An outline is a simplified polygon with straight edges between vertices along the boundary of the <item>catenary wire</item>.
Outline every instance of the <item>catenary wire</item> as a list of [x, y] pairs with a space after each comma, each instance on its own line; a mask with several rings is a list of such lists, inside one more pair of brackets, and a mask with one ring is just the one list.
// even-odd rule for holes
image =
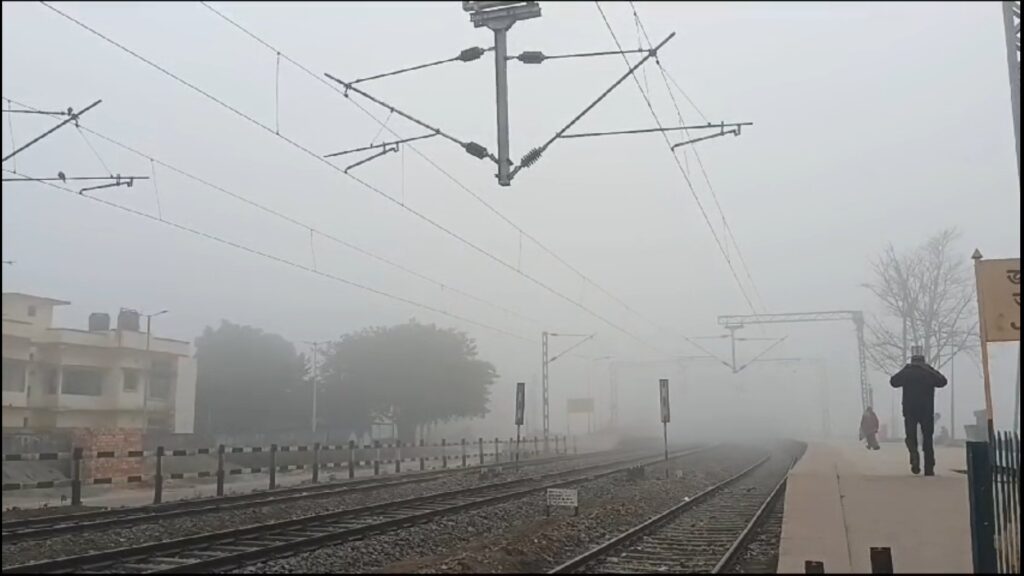
[[46, 2], [41, 2], [42, 5], [80, 27], [198, 93], [289, 144], [351, 179], [441, 231], [483, 255], [529, 280], [540, 287], [582, 310], [593, 317], [651, 349], [661, 352], [659, 348], [581, 303], [510, 264], [422, 213], [403, 204], [378, 188], [355, 176], [344, 171], [297, 142], [283, 135], [277, 134], [269, 127], [220, 99], [130, 49], [68, 14]]
[[[524, 341], [534, 344], [534, 340], [495, 326], [484, 323], [456, 314], [401, 296], [310, 267], [288, 259], [182, 224], [166, 219], [114, 202], [90, 195], [83, 194], [68, 188], [46, 181], [33, 180], [34, 183], [43, 184], [130, 214], [158, 223], [261, 257], [324, 277], [349, 286], [435, 313], [439, 314]], [[4, 167], [3, 171], [19, 176], [26, 177], [22, 174]]]
[[[544, 243], [517, 224], [457, 178], [453, 174], [424, 153], [417, 146], [407, 145], [417, 155], [493, 214], [554, 259], [633, 315], [667, 334], [679, 335], [642, 314], [620, 298], [585, 274]], [[327, 81], [321, 76], [267, 42], [257, 35], [206, 2], [200, 2], [203, 6], [269, 50], [281, 55], [283, 59], [338, 94], [344, 96], [344, 92], [337, 85]], [[358, 102], [346, 97], [346, 100], [374, 121], [383, 125], [383, 121]], [[396, 138], [404, 137], [389, 126], [384, 128]], [[695, 344], [684, 336], [683, 339], [691, 344]]]

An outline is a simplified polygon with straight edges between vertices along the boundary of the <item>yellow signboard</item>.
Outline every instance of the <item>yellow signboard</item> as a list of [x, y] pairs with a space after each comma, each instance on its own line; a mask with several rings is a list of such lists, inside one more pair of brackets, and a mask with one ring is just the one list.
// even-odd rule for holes
[[984, 342], [1004, 342], [1020, 340], [1020, 259], [1006, 259], [978, 260], [976, 268], [978, 297], [984, 330], [983, 338]]

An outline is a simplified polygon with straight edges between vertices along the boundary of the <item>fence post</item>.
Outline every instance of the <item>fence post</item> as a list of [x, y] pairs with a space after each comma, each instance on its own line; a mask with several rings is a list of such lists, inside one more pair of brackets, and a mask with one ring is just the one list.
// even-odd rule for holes
[[82, 503], [82, 477], [81, 468], [83, 453], [82, 447], [74, 447], [72, 454], [72, 489], [71, 504], [74, 506], [80, 506]]
[[401, 441], [396, 439], [395, 448], [395, 473], [398, 474], [401, 472]]
[[464, 468], [467, 466], [467, 459], [466, 440], [464, 436], [460, 441], [461, 447], [461, 467]]
[[320, 460], [319, 462], [320, 446], [320, 442], [314, 442], [312, 460], [313, 460], [312, 481], [315, 485], [319, 480]]
[[557, 455], [559, 454], [558, 441], [559, 437], [555, 434], [553, 437], [554, 450], [554, 454]]
[[373, 469], [373, 476], [379, 476], [380, 456], [380, 444], [379, 440], [374, 440], [373, 446], [375, 450], [374, 452]]
[[354, 459], [355, 447], [355, 441], [351, 440], [349, 441], [348, 460], [348, 478], [353, 480], [355, 472], [355, 463]]
[[419, 454], [419, 470], [422, 471], [425, 469], [425, 461], [423, 448], [424, 446], [424, 439], [421, 437], [419, 441], [419, 445], [420, 449]]
[[992, 473], [989, 446], [987, 442], [970, 441], [966, 443], [967, 453], [968, 481], [973, 564], [975, 573], [996, 573], [996, 556], [994, 540], [994, 502], [992, 496]]
[[163, 481], [162, 468], [162, 459], [164, 455], [164, 446], [158, 446], [156, 452], [155, 472], [154, 481], [154, 504], [160, 504], [162, 500]]
[[273, 490], [276, 488], [277, 452], [278, 447], [276, 443], [272, 443], [270, 447], [270, 459], [269, 482], [269, 489]]
[[219, 498], [224, 495], [224, 483], [225, 479], [224, 460], [225, 446], [222, 444], [218, 444], [218, 458], [216, 476], [216, 494]]
[[[507, 444], [508, 448], [509, 461], [512, 462], [517, 456], [513, 454], [514, 448], [514, 441], [512, 437], [510, 437]], [[517, 450], [518, 446], [514, 449]]]
[[534, 455], [540, 454], [539, 453], [539, 440], [537, 436], [535, 436], [533, 440], [534, 446]]
[[441, 442], [442, 454], [442, 468], [447, 470], [447, 460], [446, 439], [442, 438]]
[[576, 437], [574, 436], [572, 437], [573, 445], [573, 454], [576, 455], [578, 454], [577, 443]]
[[482, 467], [484, 464], [484, 453], [483, 438], [478, 436], [478, 443], [479, 465]]
[[495, 437], [494, 441], [494, 445], [495, 463], [496, 464], [500, 463], [500, 441], [498, 437]]

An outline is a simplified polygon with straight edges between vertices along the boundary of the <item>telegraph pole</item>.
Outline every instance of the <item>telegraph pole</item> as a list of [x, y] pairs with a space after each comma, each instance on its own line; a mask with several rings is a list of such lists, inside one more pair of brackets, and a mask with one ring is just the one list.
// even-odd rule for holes
[[[498, 181], [501, 186], [510, 186], [512, 162], [509, 157], [508, 94], [507, 67], [507, 33], [516, 21], [535, 18], [541, 16], [541, 10], [536, 2], [494, 1], [463, 1], [463, 10], [471, 13], [471, 21], [475, 27], [486, 27], [494, 32], [495, 75], [496, 86], [498, 155]], [[547, 431], [547, 412], [545, 411], [545, 432]], [[545, 410], [547, 405], [545, 395]]]

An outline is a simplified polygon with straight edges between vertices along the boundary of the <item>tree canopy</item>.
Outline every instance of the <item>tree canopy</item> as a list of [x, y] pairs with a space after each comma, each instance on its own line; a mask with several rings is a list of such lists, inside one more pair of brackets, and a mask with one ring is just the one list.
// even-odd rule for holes
[[324, 354], [320, 374], [322, 403], [321, 420], [329, 425], [363, 429], [369, 428], [375, 414], [391, 415], [397, 423], [400, 437], [411, 441], [418, 426], [456, 418], [471, 418], [486, 414], [490, 387], [498, 376], [492, 363], [478, 359], [474, 341], [461, 331], [413, 322], [390, 327], [372, 327], [342, 336], [340, 340], [329, 344]]
[[197, 378], [196, 407], [196, 431], [206, 433], [236, 433], [293, 431], [309, 426], [311, 390], [306, 380], [307, 364], [304, 356], [297, 353], [292, 343], [278, 335], [264, 332], [257, 328], [223, 321], [217, 329], [207, 327], [196, 340]]
[[926, 358], [933, 366], [942, 367], [954, 353], [964, 351], [972, 353], [977, 349], [977, 319], [973, 277], [970, 273], [968, 254], [956, 251], [955, 246], [959, 233], [954, 229], [945, 229], [928, 238], [923, 244], [901, 253], [890, 244], [873, 263], [874, 280], [865, 286], [876, 296], [884, 311], [884, 316], [873, 318], [867, 325], [870, 340], [868, 350], [870, 360], [877, 369], [890, 373], [907, 362], [910, 346], [921, 345]]

